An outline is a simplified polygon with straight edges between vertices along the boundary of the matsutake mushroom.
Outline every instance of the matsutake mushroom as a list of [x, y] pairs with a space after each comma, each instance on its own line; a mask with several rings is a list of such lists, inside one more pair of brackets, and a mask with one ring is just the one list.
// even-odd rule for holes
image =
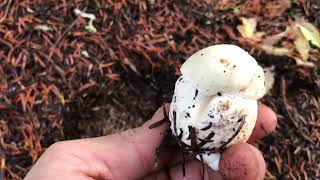
[[220, 156], [220, 152], [227, 147], [233, 144], [247, 141], [251, 134], [255, 125], [258, 109], [257, 100], [264, 96], [264, 95], [269, 88], [265, 86], [265, 75], [263, 69], [259, 66], [254, 58], [238, 46], [225, 44], [209, 46], [197, 52], [187, 59], [181, 68], [182, 76], [176, 81], [174, 95], [170, 107], [169, 118], [171, 123], [170, 128], [182, 148], [207, 164], [214, 170], [218, 170]]

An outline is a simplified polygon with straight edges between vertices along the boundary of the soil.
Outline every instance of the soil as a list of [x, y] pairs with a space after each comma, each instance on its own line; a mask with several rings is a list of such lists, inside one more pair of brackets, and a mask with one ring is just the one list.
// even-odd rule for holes
[[[240, 17], [245, 16], [258, 18], [259, 30], [273, 35], [284, 30], [286, 26], [292, 22], [292, 15], [305, 19], [319, 28], [320, 24], [319, 14], [320, 4], [318, 0], [304, 1], [292, 1], [291, 6], [287, 6], [278, 1], [273, 4], [268, 1], [259, 0], [243, 2], [239, 1], [182, 0], [178, 1], [123, 1], [119, 2], [110, 0], [80, 1], [71, 2], [63, 0], [33, 1], [28, 0], [16, 1], [7, 0], [0, 2], [0, 179], [22, 179], [44, 150], [56, 141], [106, 135], [138, 126], [150, 118], [155, 110], [165, 102], [170, 102], [181, 63], [193, 53], [202, 48], [216, 43], [230, 43], [239, 45], [249, 51], [264, 67], [275, 67], [275, 83], [273, 89], [261, 101], [269, 106], [278, 114], [278, 125], [276, 131], [266, 138], [255, 144], [263, 153], [267, 163], [266, 179], [320, 179], [319, 155], [320, 141], [320, 80], [319, 59], [315, 58], [310, 60], [314, 67], [298, 66], [293, 59], [285, 56], [275, 56], [266, 54], [253, 45], [242, 40], [236, 30]], [[98, 32], [90, 32], [84, 28], [88, 23], [88, 19], [76, 16], [74, 12], [75, 8], [95, 14], [96, 18], [93, 23]], [[228, 28], [236, 33], [234, 38]]]

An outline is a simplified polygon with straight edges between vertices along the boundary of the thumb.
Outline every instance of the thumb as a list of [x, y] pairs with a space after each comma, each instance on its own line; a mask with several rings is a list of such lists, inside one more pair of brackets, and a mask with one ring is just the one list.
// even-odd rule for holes
[[220, 160], [219, 167], [219, 171], [224, 179], [229, 179], [233, 180], [237, 179], [250, 180], [261, 180], [265, 177], [266, 167], [265, 162], [262, 155], [260, 151], [253, 146], [249, 144], [245, 143], [239, 143], [241, 144], [236, 144], [232, 146], [225, 151], [224, 151]]
[[154, 167], [156, 150], [159, 146], [164, 136], [164, 133], [167, 126], [163, 124], [158, 127], [151, 129], [149, 127], [150, 125], [160, 121], [165, 118], [164, 109], [170, 108], [168, 103], [164, 108], [162, 107], [158, 109], [152, 118], [140, 127], [134, 129], [130, 129], [121, 133], [116, 134], [108, 136], [100, 137], [96, 138], [88, 139], [88, 141], [94, 142], [93, 146], [100, 146], [95, 148], [99, 151], [96, 152], [108, 167], [114, 179], [136, 179], [142, 177], [147, 174], [153, 171]]

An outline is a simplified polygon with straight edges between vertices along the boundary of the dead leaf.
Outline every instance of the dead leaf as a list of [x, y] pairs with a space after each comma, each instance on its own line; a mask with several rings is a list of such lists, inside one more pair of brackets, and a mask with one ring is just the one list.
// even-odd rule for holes
[[60, 100], [61, 105], [64, 107], [65, 105], [65, 98], [63, 93], [61, 93]]
[[271, 45], [264, 45], [264, 43], [261, 47], [261, 49], [262, 49], [268, 54], [270, 54], [278, 56], [288, 56], [292, 53], [291, 52], [288, 48], [282, 47], [275, 47]]
[[280, 40], [288, 35], [289, 31], [291, 31], [291, 27], [287, 27], [286, 30], [275, 35], [268, 36], [264, 38], [262, 44], [270, 46], [277, 44]]
[[265, 82], [266, 92], [269, 92], [272, 88], [274, 84], [275, 79], [275, 75], [274, 66], [271, 67], [263, 68], [264, 70]]
[[298, 26], [301, 32], [305, 38], [307, 40], [311, 42], [309, 43], [311, 43], [319, 48], [320, 48], [320, 34], [318, 30], [315, 26], [310, 23], [306, 22], [301, 22], [303, 23], [298, 24]]
[[309, 42], [302, 34], [298, 34], [296, 39], [294, 40], [294, 44], [301, 57], [304, 61], [307, 61], [309, 57], [309, 53], [311, 48], [309, 44]]
[[[261, 48], [268, 54], [279, 55], [285, 55], [291, 57], [295, 59], [297, 63], [297, 65], [301, 65], [311, 67], [313, 63], [311, 62], [307, 64], [302, 62], [308, 61], [312, 49], [309, 43], [310, 43], [320, 48], [320, 36], [319, 32], [316, 27], [309, 23], [301, 19], [296, 21], [292, 25], [287, 27], [285, 31], [271, 36], [267, 36], [262, 42]], [[293, 43], [294, 47], [290, 47], [290, 45], [285, 47], [275, 47], [275, 45], [282, 41], [287, 42], [287, 39], [293, 39]], [[296, 49], [299, 54], [297, 54], [289, 49]], [[280, 44], [285, 44], [284, 42]]]
[[48, 31], [52, 31], [53, 30], [49, 25], [45, 24], [43, 24], [35, 26], [36, 31], [37, 30]]
[[266, 33], [262, 32], [256, 32], [257, 22], [255, 18], [245, 18], [243, 17], [239, 19], [242, 21], [242, 25], [238, 25], [237, 28], [240, 33], [242, 37], [250, 39], [256, 41], [261, 41], [262, 36]]
[[76, 8], [75, 10], [74, 8], [74, 12], [77, 16], [81, 16], [81, 17], [89, 19], [89, 21], [87, 25], [85, 27], [86, 30], [90, 32], [97, 32], [97, 29], [94, 27], [93, 22], [96, 18], [96, 16], [95, 15], [91, 13], [87, 13]]

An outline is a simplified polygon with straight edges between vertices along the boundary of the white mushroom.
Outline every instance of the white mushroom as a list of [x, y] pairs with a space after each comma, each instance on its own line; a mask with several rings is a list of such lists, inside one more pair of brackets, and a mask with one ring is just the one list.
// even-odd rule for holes
[[195, 131], [196, 137], [196, 145], [205, 152], [198, 154], [197, 158], [200, 159], [200, 154], [204, 162], [217, 171], [220, 157], [219, 150], [223, 148], [239, 142], [245, 142], [249, 137], [254, 127], [258, 109], [257, 100], [263, 96], [266, 91], [264, 74], [263, 70], [257, 63], [255, 59], [242, 49], [234, 45], [221, 44], [223, 45], [216, 45], [205, 48], [195, 53], [183, 64], [181, 69], [182, 75], [176, 82], [174, 96], [170, 108], [169, 118], [171, 122], [171, 127], [172, 133], [180, 139], [180, 142], [189, 146], [191, 145], [191, 130]]

